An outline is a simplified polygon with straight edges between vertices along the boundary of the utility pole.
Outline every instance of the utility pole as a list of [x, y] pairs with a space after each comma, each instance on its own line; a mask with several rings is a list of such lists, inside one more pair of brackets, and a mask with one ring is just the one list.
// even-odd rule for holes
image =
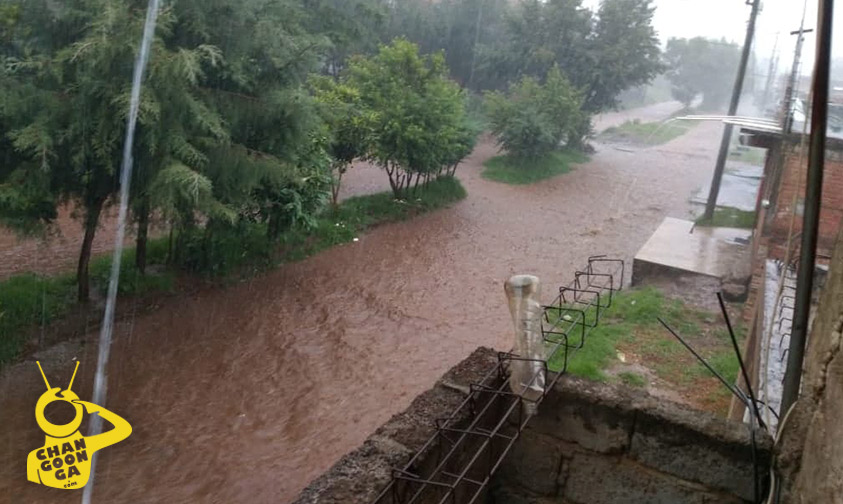
[[770, 59], [769, 66], [763, 98], [761, 103], [766, 111], [771, 89], [774, 83], [777, 72], [778, 62], [778, 48], [779, 34], [777, 33], [772, 53]]
[[783, 134], [791, 133], [793, 121], [793, 106], [795, 90], [799, 73], [803, 43], [805, 38], [804, 34], [813, 32], [813, 29], [804, 30], [804, 22], [805, 12], [803, 9], [803, 18], [799, 30], [791, 32], [791, 35], [798, 35], [795, 51], [792, 71], [789, 80], [786, 90], [784, 102], [783, 125]]
[[[733, 90], [728, 116], [736, 115], [743, 86], [755, 30], [756, 21], [760, 6], [761, 0], [747, 0], [747, 5], [751, 5], [752, 7], [741, 58]], [[729, 148], [733, 128], [732, 124], [726, 124], [718, 155], [710, 191], [703, 219], [709, 220], [713, 218]]]
[[793, 320], [780, 412], [783, 418], [799, 396], [803, 362], [811, 304], [816, 252], [821, 204], [828, 111], [833, 9], [834, 0], [820, 0], [818, 11], [818, 30], [816, 60], [814, 74], [810, 146], [801, 243]]

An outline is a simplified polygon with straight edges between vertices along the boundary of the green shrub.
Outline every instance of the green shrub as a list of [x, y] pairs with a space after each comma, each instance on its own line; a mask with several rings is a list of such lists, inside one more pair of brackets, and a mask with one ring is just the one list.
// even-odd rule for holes
[[492, 132], [497, 138], [499, 144], [513, 157], [525, 159], [535, 159], [547, 155], [570, 137], [577, 136], [585, 115], [582, 111], [582, 97], [556, 66], [549, 72], [544, 85], [531, 77], [525, 77], [519, 82], [511, 86], [507, 94], [496, 92], [487, 93], [485, 97], [486, 116]]
[[0, 363], [7, 363], [18, 356], [25, 342], [26, 330], [31, 326], [37, 324], [46, 324], [67, 313], [75, 301], [75, 282], [72, 276], [44, 277], [25, 273], [0, 282]]
[[266, 224], [241, 222], [234, 226], [222, 224], [212, 225], [204, 229], [197, 228], [183, 233], [178, 237], [179, 251], [175, 258], [176, 264], [179, 268], [188, 272], [198, 273], [210, 276], [224, 276], [241, 267], [249, 266], [255, 269], [263, 269], [271, 265], [274, 244], [267, 236]]
[[[168, 241], [165, 237], [147, 240], [147, 274], [143, 275], [135, 268], [136, 249], [132, 247], [124, 249], [122, 254], [118, 290], [118, 294], [133, 295], [159, 291], [173, 291], [175, 282], [175, 273], [166, 270], [160, 271], [152, 266], [165, 264], [167, 259]], [[112, 254], [108, 253], [91, 260], [90, 267], [90, 276], [94, 285], [100, 289], [102, 293], [106, 293], [111, 275]]]

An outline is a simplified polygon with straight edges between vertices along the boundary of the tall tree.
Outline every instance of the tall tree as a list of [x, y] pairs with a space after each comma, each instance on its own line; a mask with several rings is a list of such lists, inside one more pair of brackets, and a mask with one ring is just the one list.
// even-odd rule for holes
[[[134, 15], [123, 2], [103, 0], [85, 0], [70, 6], [43, 4], [66, 29], [74, 24], [76, 29], [63, 32], [73, 34], [71, 38], [51, 37], [30, 42], [39, 50], [11, 60], [13, 77], [21, 85], [29, 88], [26, 99], [38, 112], [29, 116], [16, 115], [15, 125], [8, 134], [16, 150], [31, 160], [20, 165], [19, 170], [41, 170], [45, 186], [60, 199], [73, 199], [83, 211], [84, 235], [77, 268], [78, 298], [84, 302], [89, 296], [88, 265], [101, 210], [117, 188], [121, 146], [128, 105], [134, 49], [140, 37], [143, 19]], [[41, 27], [29, 26], [30, 33], [41, 33]], [[142, 106], [140, 115], [145, 116], [154, 112]]]
[[584, 106], [588, 111], [597, 112], [616, 107], [618, 103], [618, 96], [622, 91], [651, 82], [654, 78], [666, 69], [661, 61], [660, 44], [652, 23], [655, 7], [652, 0], [602, 0], [593, 32], [592, 46], [595, 60], [592, 74], [587, 83]]
[[664, 56], [668, 65], [667, 79], [671, 82], [673, 97], [687, 106], [699, 95], [703, 95], [702, 109], [716, 110], [724, 107], [729, 98], [740, 58], [741, 48], [736, 44], [731, 44], [723, 40], [713, 40], [700, 37], [689, 39], [669, 39]]
[[662, 71], [659, 46], [652, 24], [654, 9], [651, 0], [604, 0], [596, 14], [583, 6], [581, 0], [526, 0], [508, 15], [503, 35], [494, 43], [485, 48], [483, 70], [489, 87], [499, 88], [526, 75], [542, 80], [555, 64], [573, 84], [584, 92], [584, 108], [592, 114], [616, 106], [617, 95], [623, 90], [648, 82]]
[[301, 0], [307, 16], [306, 27], [309, 32], [325, 36], [330, 41], [330, 45], [323, 53], [324, 60], [320, 67], [322, 72], [337, 77], [344, 69], [349, 58], [354, 55], [363, 55], [375, 52], [380, 40], [379, 35], [386, 29], [389, 9], [387, 0]]

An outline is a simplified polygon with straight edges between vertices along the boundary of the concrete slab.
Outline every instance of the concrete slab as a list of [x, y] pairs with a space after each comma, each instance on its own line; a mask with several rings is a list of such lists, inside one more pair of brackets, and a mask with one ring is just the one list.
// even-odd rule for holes
[[[745, 211], [754, 211], [756, 206], [763, 168], [741, 163], [733, 163], [727, 166], [727, 171], [723, 176], [717, 202], [718, 206], [732, 207]], [[692, 198], [692, 203], [705, 205], [710, 191], [710, 182], [698, 191]]]
[[752, 230], [730, 228], [708, 227], [696, 227], [694, 222], [667, 217], [635, 256], [633, 266], [632, 281], [633, 285], [639, 284], [644, 278], [652, 275], [679, 274], [689, 273], [719, 278], [727, 276], [746, 251]]

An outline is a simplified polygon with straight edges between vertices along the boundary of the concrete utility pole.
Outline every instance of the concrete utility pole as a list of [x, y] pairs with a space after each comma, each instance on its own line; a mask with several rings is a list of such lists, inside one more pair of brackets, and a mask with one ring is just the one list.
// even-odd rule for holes
[[[736, 115], [742, 90], [754, 35], [756, 21], [760, 6], [761, 0], [747, 0], [747, 4], [752, 6], [751, 12], [740, 62], [729, 108], [728, 115], [732, 116]], [[703, 219], [709, 220], [713, 217], [719, 192], [733, 129], [732, 124], [725, 124], [724, 132], [707, 203]]]

